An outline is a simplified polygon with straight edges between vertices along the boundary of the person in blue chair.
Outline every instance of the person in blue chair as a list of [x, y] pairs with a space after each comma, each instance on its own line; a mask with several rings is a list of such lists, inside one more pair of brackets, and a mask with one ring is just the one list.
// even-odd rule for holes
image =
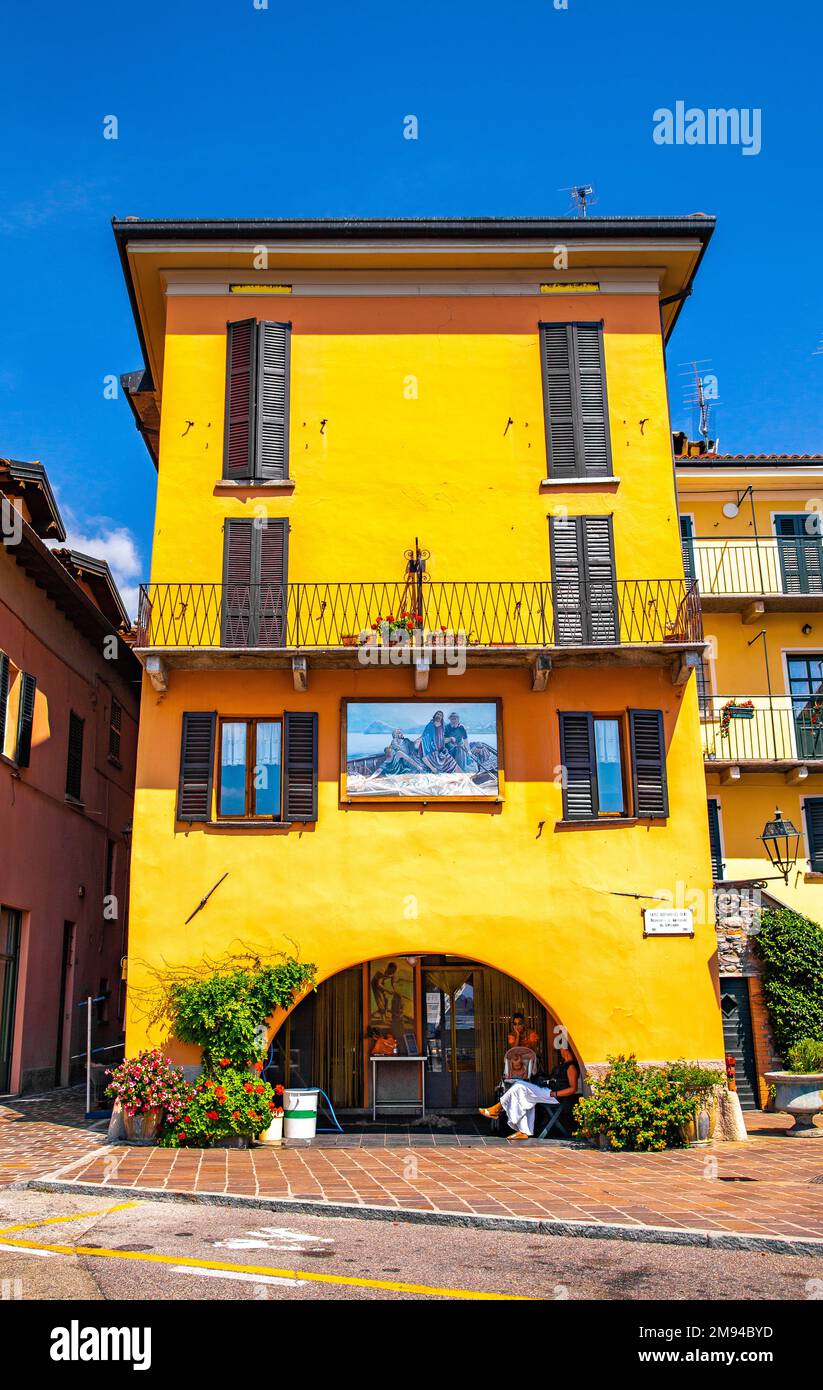
[[525, 1141], [533, 1137], [535, 1109], [538, 1104], [558, 1104], [577, 1093], [579, 1077], [579, 1067], [570, 1049], [563, 1047], [560, 1051], [560, 1061], [547, 1079], [547, 1084], [539, 1084], [538, 1079], [527, 1081], [516, 1081], [496, 1105], [482, 1109], [480, 1113], [489, 1118], [495, 1118], [503, 1111], [506, 1115], [509, 1126], [514, 1132], [507, 1137], [509, 1142]]

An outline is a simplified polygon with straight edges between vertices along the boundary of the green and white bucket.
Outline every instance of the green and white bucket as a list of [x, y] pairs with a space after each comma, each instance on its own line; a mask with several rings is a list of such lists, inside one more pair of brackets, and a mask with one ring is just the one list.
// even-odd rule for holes
[[283, 1101], [284, 1115], [284, 1138], [308, 1140], [314, 1138], [316, 1134], [319, 1088], [296, 1089], [287, 1088], [284, 1093]]

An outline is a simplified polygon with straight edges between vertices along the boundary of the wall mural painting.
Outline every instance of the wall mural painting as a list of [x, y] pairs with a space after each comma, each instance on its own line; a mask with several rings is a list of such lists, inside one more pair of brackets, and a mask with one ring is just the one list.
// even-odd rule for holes
[[347, 799], [497, 799], [501, 793], [500, 715], [498, 702], [477, 700], [445, 705], [418, 701], [345, 702], [343, 709], [343, 737], [344, 757], [343, 796]]

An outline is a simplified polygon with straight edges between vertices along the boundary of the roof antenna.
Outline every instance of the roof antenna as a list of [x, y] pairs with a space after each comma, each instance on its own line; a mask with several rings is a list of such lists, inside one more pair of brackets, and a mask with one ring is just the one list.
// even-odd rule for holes
[[706, 452], [712, 452], [717, 450], [718, 440], [710, 440], [710, 413], [712, 405], [717, 403], [716, 376], [705, 371], [705, 365], [710, 359], [693, 360], [690, 364], [683, 364], [686, 374], [692, 377], [691, 387], [692, 393], [684, 398], [684, 404], [697, 409], [698, 431]]
[[590, 185], [575, 185], [570, 188], [559, 190], [569, 193], [578, 217], [586, 218], [588, 207], [597, 201], [594, 188]]

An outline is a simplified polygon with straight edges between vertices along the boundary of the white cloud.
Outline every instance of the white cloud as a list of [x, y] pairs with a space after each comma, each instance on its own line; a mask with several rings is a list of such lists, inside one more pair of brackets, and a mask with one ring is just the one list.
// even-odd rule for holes
[[102, 560], [108, 563], [126, 609], [132, 617], [136, 617], [139, 597], [139, 582], [142, 572], [142, 564], [138, 548], [132, 533], [126, 527], [112, 525], [101, 518], [92, 525], [86, 523], [82, 528], [69, 525], [65, 546]]

